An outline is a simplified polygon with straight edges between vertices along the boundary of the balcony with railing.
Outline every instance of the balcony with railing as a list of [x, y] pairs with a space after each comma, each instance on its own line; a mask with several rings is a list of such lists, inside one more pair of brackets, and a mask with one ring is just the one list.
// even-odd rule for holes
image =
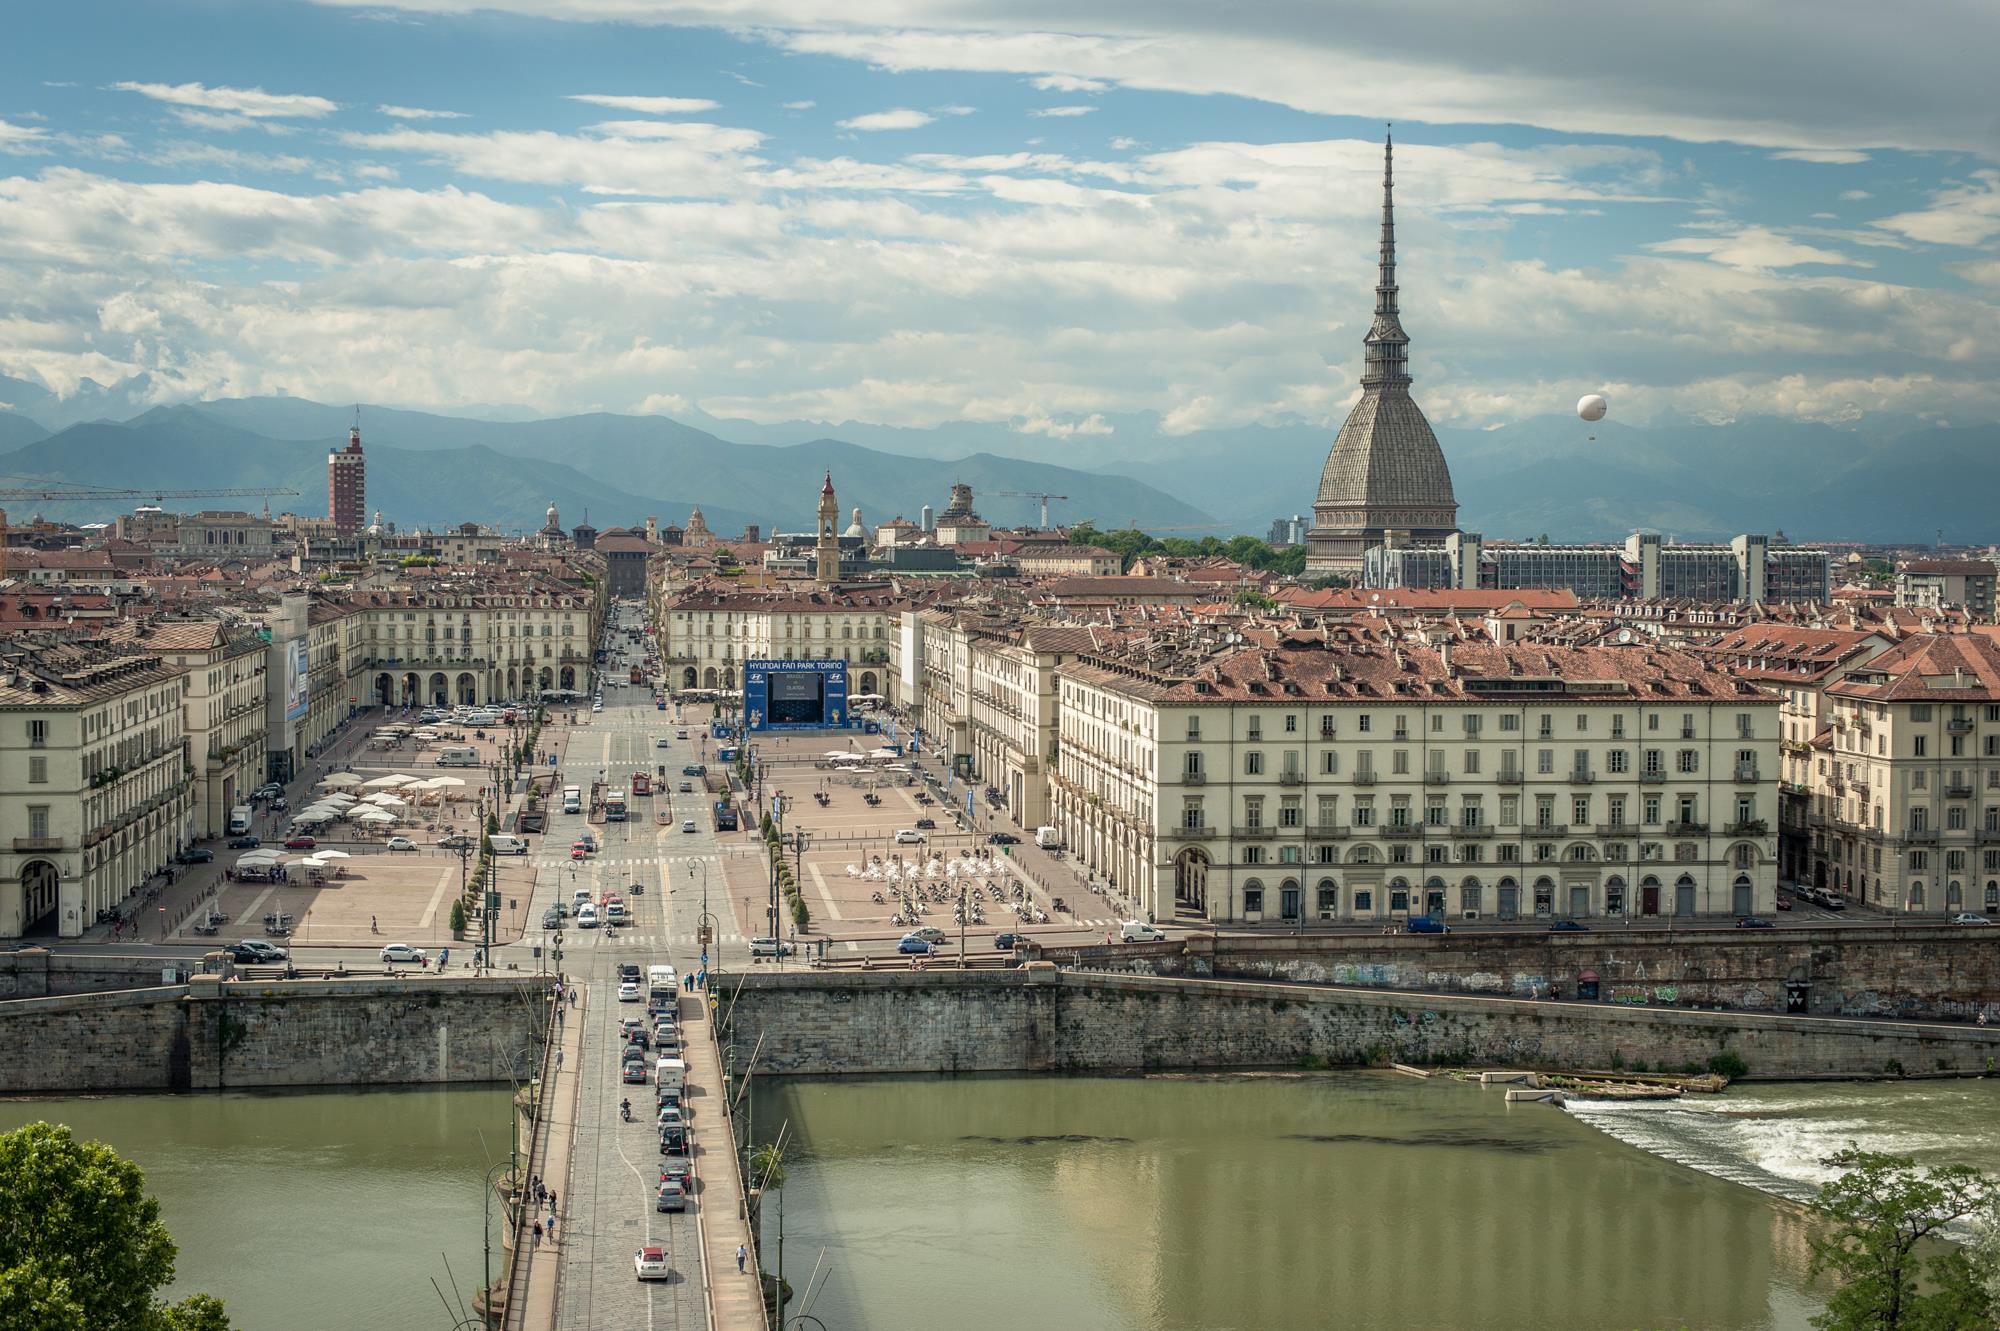
[[[1310, 826], [1309, 834], [1312, 838], [1325, 840], [1346, 839], [1350, 834], [1350, 826], [1327, 823], [1315, 823]], [[1996, 833], [1996, 837], [2000, 837], [2000, 833]]]
[[1734, 770], [1735, 781], [1739, 783], [1753, 783], [1759, 781], [1759, 770], [1755, 764], [1745, 763], [1738, 763]]
[[1975, 724], [1969, 719], [1952, 719], [1947, 721], [1947, 730], [1949, 734], [1959, 735], [1971, 733]]
[[64, 848], [64, 840], [60, 837], [48, 837], [15, 837], [12, 841], [13, 850], [17, 853], [52, 852], [61, 852]]
[[1420, 824], [1393, 824], [1386, 824], [1379, 828], [1378, 835], [1390, 839], [1412, 839], [1420, 837], [1424, 827]]
[[1538, 822], [1528, 829], [1530, 834], [1539, 837], [1551, 837], [1568, 835], [1569, 825], [1550, 822]]
[[1523, 778], [1521, 771], [1517, 769], [1503, 769], [1495, 775], [1494, 780], [1500, 784], [1520, 784]]
[[1214, 839], [1218, 833], [1213, 825], [1190, 825], [1182, 824], [1171, 827], [1166, 834], [1167, 838], [1185, 841], [1201, 841]]
[[1910, 827], [1905, 829], [1902, 835], [1902, 839], [1913, 844], [1935, 844], [1939, 836], [1938, 830], [1934, 828], [1922, 828]]
[[1642, 771], [1639, 775], [1638, 779], [1641, 784], [1664, 784], [1667, 775], [1662, 771]]
[[1182, 784], [1199, 786], [1206, 784], [1206, 773], [1201, 770], [1185, 770], [1182, 775]]
[[1731, 822], [1725, 826], [1725, 834], [1732, 836], [1762, 836], [1768, 834], [1768, 823], [1762, 819], [1751, 819]]
[[1353, 785], [1371, 786], [1376, 783], [1376, 774], [1372, 770], [1368, 771], [1355, 771], [1350, 778]]
[[1671, 837], [1692, 836], [1704, 836], [1708, 834], [1708, 823], [1696, 821], [1677, 821], [1666, 824], [1666, 835]]
[[1451, 778], [1448, 772], [1432, 770], [1424, 773], [1424, 784], [1434, 786], [1442, 786], [1450, 783]]
[[1567, 779], [1571, 784], [1592, 784], [1595, 779], [1595, 774], [1589, 769], [1572, 769], [1569, 773]]
[[1970, 783], [1961, 781], [1948, 784], [1944, 790], [1945, 797], [1949, 799], [1970, 799], [1974, 793], [1974, 788]]
[[1286, 770], [1279, 773], [1279, 781], [1281, 785], [1292, 786], [1304, 785], [1305, 777], [1302, 772], [1295, 770]]
[[1280, 829], [1275, 825], [1259, 824], [1248, 826], [1238, 826], [1233, 829], [1233, 834], [1236, 839], [1261, 840], [1275, 839]]

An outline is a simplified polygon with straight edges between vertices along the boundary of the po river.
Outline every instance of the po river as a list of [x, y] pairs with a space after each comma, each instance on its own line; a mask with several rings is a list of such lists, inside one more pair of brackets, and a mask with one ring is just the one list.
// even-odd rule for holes
[[[1817, 1160], [1848, 1142], [2000, 1171], [2000, 1082], [1740, 1087], [1721, 1097], [1564, 1110], [1505, 1102], [1500, 1090], [1368, 1072], [1292, 1077], [893, 1079], [765, 1083], [754, 1108], [760, 1141], [785, 1124], [793, 1147], [783, 1194], [784, 1274], [814, 1317], [841, 1331], [901, 1331], [945, 1325], [983, 1331], [1024, 1326], [1159, 1331], [1338, 1327], [1360, 1331], [1463, 1327], [1621, 1331], [1692, 1327], [1713, 1331], [1806, 1331], [1820, 1300], [1806, 1279], [1808, 1222], [1795, 1204], [1825, 1175]], [[775, 1200], [765, 1214], [766, 1270], [777, 1266]]]
[[105, 1141], [144, 1168], [147, 1183], [180, 1250], [172, 1297], [199, 1290], [224, 1299], [234, 1326], [252, 1331], [341, 1331], [361, 1327], [452, 1327], [430, 1280], [452, 1293], [443, 1262], [448, 1258], [467, 1303], [481, 1282], [484, 1171], [510, 1151], [507, 1087], [53, 1099], [0, 1102], [0, 1130], [40, 1119], [70, 1125], [80, 1137]]

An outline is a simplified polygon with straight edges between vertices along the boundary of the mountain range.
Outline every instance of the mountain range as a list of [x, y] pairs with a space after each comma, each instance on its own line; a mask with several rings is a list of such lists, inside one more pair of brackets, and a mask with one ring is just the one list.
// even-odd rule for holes
[[[538, 528], [551, 501], [571, 526], [586, 515], [599, 527], [640, 523], [648, 515], [679, 524], [698, 503], [712, 529], [731, 535], [745, 524], [809, 530], [822, 473], [831, 470], [842, 502], [842, 526], [855, 505], [869, 524], [944, 506], [953, 481], [973, 485], [977, 510], [998, 525], [1034, 522], [1037, 503], [1002, 492], [1053, 493], [1052, 519], [1187, 535], [1262, 534], [1275, 517], [1307, 516], [1335, 427], [1301, 421], [1177, 433], [1156, 413], [1107, 414], [1067, 437], [1025, 433], [1001, 422], [952, 422], [920, 429], [846, 421], [755, 422], [684, 411], [681, 419], [601, 413], [525, 420], [509, 407], [478, 408], [478, 416], [363, 405], [359, 410], [369, 462], [370, 504], [405, 526], [476, 520], [507, 529]], [[1920, 427], [1904, 416], [1864, 416], [1837, 425], [1764, 417], [1717, 422], [1674, 418], [1640, 426], [1547, 414], [1491, 429], [1438, 428], [1453, 475], [1462, 526], [1493, 539], [1616, 540], [1639, 528], [1685, 539], [1718, 539], [1746, 531], [1810, 539], [1926, 542], [1940, 530], [1955, 544], [2000, 540], [2000, 517], [1986, 497], [2000, 491], [2000, 423]], [[34, 385], [0, 376], [0, 470], [21, 478], [165, 488], [282, 484], [301, 494], [272, 506], [319, 512], [326, 450], [341, 444], [357, 409], [288, 397], [253, 397], [132, 411], [132, 383], [57, 398]], [[63, 504], [61, 516], [100, 518], [130, 506]], [[90, 403], [124, 415], [106, 421], [74, 419]]]

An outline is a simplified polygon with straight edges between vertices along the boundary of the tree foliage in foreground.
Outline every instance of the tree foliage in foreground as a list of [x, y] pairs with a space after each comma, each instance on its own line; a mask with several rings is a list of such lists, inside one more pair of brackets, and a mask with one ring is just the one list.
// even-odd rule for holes
[[1971, 1167], [1956, 1165], [1920, 1169], [1911, 1158], [1850, 1148], [1825, 1160], [1840, 1176], [1821, 1187], [1813, 1208], [1829, 1223], [1826, 1232], [1811, 1238], [1813, 1274], [1832, 1274], [1838, 1282], [1825, 1311], [1813, 1319], [1820, 1331], [1991, 1331], [1996, 1309], [1980, 1250], [1942, 1242], [1942, 1232], [1952, 1223], [1971, 1221], [1989, 1229], [2000, 1200], [2000, 1188]]
[[206, 1295], [195, 1295], [169, 1306], [155, 1292], [172, 1282], [177, 1248], [159, 1217], [158, 1202], [145, 1194], [143, 1171], [104, 1143], [77, 1141], [69, 1127], [37, 1122], [0, 1135], [0, 1196], [6, 1199], [8, 1221], [0, 1224], [0, 1326], [12, 1331], [229, 1331], [222, 1303]]

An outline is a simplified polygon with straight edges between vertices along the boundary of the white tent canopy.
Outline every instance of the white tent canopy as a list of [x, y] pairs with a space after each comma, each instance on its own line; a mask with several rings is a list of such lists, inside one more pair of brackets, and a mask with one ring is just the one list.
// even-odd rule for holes
[[354, 773], [344, 771], [331, 774], [317, 783], [319, 786], [338, 788], [363, 784], [363, 778]]
[[363, 783], [363, 787], [369, 789], [391, 789], [418, 781], [416, 777], [400, 774], [390, 774], [371, 779]]

